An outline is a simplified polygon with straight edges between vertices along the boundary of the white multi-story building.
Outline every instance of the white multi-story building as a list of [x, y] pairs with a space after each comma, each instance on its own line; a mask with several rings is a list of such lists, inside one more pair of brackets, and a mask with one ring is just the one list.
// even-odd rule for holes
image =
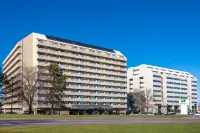
[[[59, 64], [63, 71], [68, 77], [67, 81], [69, 85], [67, 90], [63, 99], [68, 109], [71, 109], [73, 105], [88, 105], [86, 106], [93, 105], [91, 106], [97, 105], [102, 106], [107, 105], [111, 106], [115, 109], [121, 110], [125, 110], [126, 106], [127, 80], [127, 60], [125, 56], [118, 51], [97, 46], [82, 43], [60, 38], [42, 34], [32, 33], [23, 39], [19, 41], [4, 61], [3, 64], [4, 73], [10, 78], [13, 77], [17, 77], [20, 71], [22, 71], [23, 64], [30, 66], [35, 66], [39, 69], [47, 69], [47, 66], [52, 63], [56, 63]], [[6, 111], [10, 111], [12, 102], [12, 107], [14, 111], [23, 111], [26, 109], [19, 103], [22, 101], [16, 101], [13, 95], [12, 101], [9, 97], [7, 101], [3, 107]], [[36, 109], [45, 109], [50, 107], [49, 103], [43, 98], [42, 91], [38, 90]]]
[[127, 76], [127, 88], [128, 92], [134, 91], [134, 89], [141, 89], [141, 90], [146, 88], [152, 90], [153, 100], [152, 102], [154, 106], [160, 105], [165, 106], [169, 105], [171, 106], [173, 110], [177, 110], [179, 107], [179, 100], [182, 98], [187, 98], [189, 101], [189, 107], [191, 111], [193, 106], [198, 103], [197, 88], [197, 79], [193, 76], [190, 73], [181, 71], [164, 68], [149, 65], [145, 65], [143, 64], [136, 67], [132, 67], [128, 69]]

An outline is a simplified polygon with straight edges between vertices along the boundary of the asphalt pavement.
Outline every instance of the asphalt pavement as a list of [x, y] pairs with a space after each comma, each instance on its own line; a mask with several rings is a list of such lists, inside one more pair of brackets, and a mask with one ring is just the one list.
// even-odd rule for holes
[[84, 124], [131, 124], [150, 123], [200, 123], [200, 118], [118, 118], [114, 119], [104, 118], [67, 118], [65, 119], [0, 119], [0, 127], [11, 126], [34, 126], [53, 125], [67, 125]]

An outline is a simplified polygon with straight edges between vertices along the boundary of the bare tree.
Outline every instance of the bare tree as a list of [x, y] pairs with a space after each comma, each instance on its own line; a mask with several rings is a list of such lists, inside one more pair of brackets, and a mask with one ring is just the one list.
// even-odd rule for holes
[[33, 109], [33, 105], [37, 104], [36, 103], [36, 97], [38, 88], [43, 86], [42, 78], [42, 74], [41, 71], [43, 70], [40, 70], [35, 67], [23, 65], [23, 70], [17, 78], [14, 79], [17, 81], [19, 81], [17, 85], [16, 85], [19, 89], [15, 92], [17, 97], [19, 101], [23, 101], [23, 106], [28, 106], [29, 115], [30, 114], [31, 114]]
[[146, 108], [147, 112], [148, 112], [150, 108], [153, 108], [153, 103], [152, 105], [154, 97], [152, 96], [154, 95], [152, 89], [145, 88], [144, 91], [145, 102], [144, 107]]
[[135, 104], [139, 109], [141, 111], [145, 109], [146, 109], [147, 113], [149, 110], [149, 109], [153, 107], [152, 103], [153, 101], [153, 93], [151, 89], [146, 88], [144, 89], [134, 89], [133, 94], [133, 96], [136, 100]]
[[136, 99], [135, 104], [139, 109], [141, 112], [144, 108], [145, 99], [144, 92], [138, 89], [134, 89], [133, 93], [133, 97]]

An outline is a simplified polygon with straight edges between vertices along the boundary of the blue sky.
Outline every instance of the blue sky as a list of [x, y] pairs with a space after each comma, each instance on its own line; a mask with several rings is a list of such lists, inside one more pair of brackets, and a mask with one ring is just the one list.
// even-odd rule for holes
[[147, 64], [187, 71], [200, 79], [200, 51], [199, 53], [200, 43], [200, 2], [192, 0], [188, 1], [180, 0], [156, 0], [146, 1], [142, 0], [138, 1], [130, 0], [73, 0], [28, 0], [19, 0], [15, 1], [11, 0], [1, 1], [0, 8], [0, 61], [1, 63], [16, 43], [18, 41], [32, 32], [37, 32], [61, 37], [79, 41], [118, 50], [122, 52], [128, 59], [128, 66], [136, 66], [140, 64]]

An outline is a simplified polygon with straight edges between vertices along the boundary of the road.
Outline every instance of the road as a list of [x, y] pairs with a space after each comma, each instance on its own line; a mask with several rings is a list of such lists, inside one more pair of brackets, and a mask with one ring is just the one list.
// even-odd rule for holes
[[147, 123], [200, 123], [200, 118], [161, 118], [122, 118], [111, 119], [95, 118], [77, 118], [71, 119], [73, 118], [68, 118], [66, 119], [0, 119], [0, 127], [9, 126], [34, 126], [53, 125], [70, 125], [79, 124], [126, 124], [130, 123], [134, 124]]

